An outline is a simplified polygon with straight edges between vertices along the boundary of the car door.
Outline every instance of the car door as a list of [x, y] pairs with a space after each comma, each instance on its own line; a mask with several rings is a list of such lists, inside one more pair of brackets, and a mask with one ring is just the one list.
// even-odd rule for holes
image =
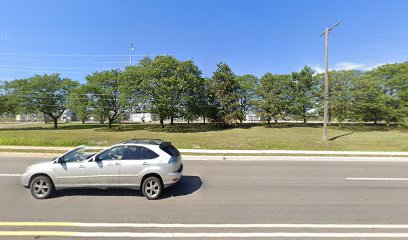
[[86, 161], [82, 160], [79, 161], [74, 158], [70, 158], [66, 156], [64, 159], [64, 157], [60, 158], [58, 162], [53, 165], [53, 169], [55, 178], [55, 185], [58, 187], [69, 187], [82, 186], [87, 184], [85, 168]]
[[108, 149], [99, 154], [95, 156], [93, 161], [88, 162], [86, 165], [86, 176], [88, 185], [93, 186], [115, 186], [119, 185], [118, 175], [122, 160], [125, 153], [125, 146], [118, 146]]
[[141, 146], [128, 146], [127, 149], [126, 154], [124, 158], [121, 162], [122, 163], [120, 168], [119, 175], [119, 181], [121, 185], [132, 186], [139, 186], [142, 179], [142, 173], [145, 168], [149, 167], [151, 160], [158, 157], [158, 155], [149, 149], [145, 147]]

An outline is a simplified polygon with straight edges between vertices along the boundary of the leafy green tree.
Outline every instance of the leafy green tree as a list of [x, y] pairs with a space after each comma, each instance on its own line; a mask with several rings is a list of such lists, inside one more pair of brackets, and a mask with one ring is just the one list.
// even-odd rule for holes
[[403, 63], [391, 64], [382, 65], [371, 71], [365, 73], [357, 79], [354, 88], [352, 89], [353, 97], [353, 111], [356, 118], [365, 122], [373, 121], [375, 125], [380, 121], [384, 121], [388, 126], [394, 122], [405, 126], [408, 116], [408, 98], [407, 94], [408, 90], [408, 62]]
[[[341, 127], [344, 121], [349, 120], [358, 120], [359, 118], [355, 112], [355, 105], [354, 93], [353, 93], [357, 79], [363, 75], [363, 72], [354, 70], [342, 70], [338, 71], [329, 71], [329, 94], [328, 113], [330, 121], [331, 119], [335, 118]], [[320, 96], [323, 96], [324, 92], [324, 74], [319, 74], [314, 77], [319, 81], [320, 91]], [[322, 112], [323, 104], [321, 101], [316, 107], [321, 109], [320, 112]]]
[[401, 124], [408, 124], [408, 62], [403, 62], [405, 63], [388, 64], [380, 66], [376, 69], [368, 73], [372, 78], [378, 79], [380, 85], [386, 95], [383, 97], [385, 106], [384, 111], [384, 119], [388, 125], [391, 122], [398, 122]]
[[[155, 58], [154, 62], [155, 68], [155, 72], [158, 80], [163, 82], [162, 86], [164, 91], [162, 92], [164, 97], [168, 99], [167, 104], [167, 113], [170, 120], [170, 125], [173, 125], [174, 118], [178, 117], [181, 113], [181, 107], [180, 103], [186, 89], [188, 79], [191, 75], [189, 76], [188, 68], [191, 67], [186, 64], [182, 66], [183, 65], [180, 61], [175, 58], [171, 56], [160, 56]], [[165, 104], [161, 105], [165, 108]]]
[[202, 80], [202, 84], [201, 84], [199, 89], [200, 93], [198, 95], [200, 96], [195, 100], [197, 101], [199, 114], [202, 117], [204, 125], [206, 122], [206, 118], [210, 121], [217, 121], [218, 119], [218, 113], [219, 107], [215, 99], [214, 93], [212, 90], [212, 79], [210, 78], [205, 78], [203, 79]]
[[181, 103], [182, 107], [181, 115], [186, 119], [188, 123], [193, 120], [195, 120], [200, 117], [202, 118], [204, 125], [207, 119], [212, 120], [217, 120], [218, 111], [218, 107], [215, 103], [214, 97], [211, 90], [211, 79], [199, 77], [200, 78], [195, 78], [195, 81], [191, 81], [188, 87], [186, 88], [185, 95], [182, 99]]
[[251, 74], [244, 74], [246, 75], [238, 76], [236, 77], [239, 87], [239, 92], [241, 97], [240, 100], [241, 110], [244, 114], [248, 112], [249, 111], [254, 111], [254, 107], [253, 100], [256, 99], [256, 89], [257, 89], [259, 85], [259, 81], [257, 77]]
[[92, 95], [90, 98], [90, 100], [91, 116], [98, 121], [99, 121], [100, 124], [104, 124], [106, 121], [107, 116], [106, 118], [105, 110], [102, 108], [98, 108], [98, 106], [95, 102], [94, 103], [95, 99]]
[[[334, 117], [341, 126], [344, 121], [351, 118], [352, 104], [352, 93], [351, 89], [353, 85], [353, 75], [352, 71], [331, 71], [329, 75], [329, 112], [330, 118]], [[323, 87], [322, 89], [322, 97], [323, 95]]]
[[283, 117], [290, 111], [291, 95], [291, 89], [287, 87], [290, 86], [290, 75], [275, 75], [271, 73], [266, 73], [260, 80], [260, 85], [257, 90], [258, 95], [259, 99], [255, 101], [255, 105], [257, 109], [259, 115], [270, 125], [272, 119], [277, 123], [278, 119]]
[[15, 114], [17, 110], [17, 104], [13, 99], [6, 95], [0, 95], [0, 115], [3, 114]]
[[356, 118], [365, 122], [373, 121], [375, 125], [379, 121], [384, 120], [384, 111], [386, 107], [384, 103], [385, 95], [379, 83], [378, 79], [374, 78], [367, 74], [364, 74], [362, 77], [358, 78], [353, 89], [353, 111]]
[[171, 123], [178, 112], [178, 104], [180, 97], [182, 84], [178, 84], [176, 76], [176, 72], [180, 61], [169, 55], [167, 56], [156, 56], [153, 60], [147, 57], [141, 60], [137, 68], [141, 71], [140, 75], [143, 77], [143, 81], [141, 81], [141, 85], [145, 98], [152, 112], [158, 114], [161, 126], [164, 127], [164, 120], [167, 118], [171, 118]]
[[[150, 75], [150, 70], [140, 64], [135, 66], [127, 66], [125, 70], [122, 75], [124, 80], [121, 85], [121, 91], [129, 100], [128, 104], [130, 112], [134, 113], [135, 112], [144, 112], [150, 108], [151, 103], [149, 98], [143, 89], [145, 87], [150, 87], [144, 82]], [[144, 58], [140, 61], [143, 62], [151, 59]]]
[[194, 120], [198, 118], [201, 114], [200, 105], [203, 104], [202, 99], [205, 98], [206, 93], [205, 90], [205, 82], [201, 75], [202, 73], [192, 60], [180, 62], [176, 72], [176, 79], [178, 79], [179, 86], [177, 87], [181, 89], [178, 103], [176, 103], [179, 107], [179, 112], [180, 116], [184, 117], [189, 122]]
[[33, 113], [41, 112], [52, 119], [54, 123], [54, 128], [58, 128], [58, 119], [67, 108], [68, 96], [71, 90], [78, 86], [78, 82], [72, 80], [67, 78], [61, 78], [58, 73], [49, 75], [45, 74], [43, 75], [36, 75], [30, 78], [14, 80], [10, 82], [6, 82], [5, 87], [6, 91], [18, 102], [19, 110], [20, 112]]
[[216, 65], [218, 66], [217, 70], [213, 73], [212, 82], [212, 91], [215, 101], [216, 105], [219, 107], [218, 112], [218, 119], [222, 122], [224, 126], [232, 123], [237, 120], [242, 121], [244, 117], [240, 103], [241, 95], [239, 91], [239, 85], [237, 81], [236, 76], [232, 71], [230, 67], [225, 63], [220, 63]]
[[127, 109], [128, 105], [128, 95], [121, 93], [121, 84], [123, 80], [121, 71], [113, 69], [109, 71], [95, 72], [93, 74], [86, 76], [87, 87], [91, 96], [91, 108], [95, 111], [100, 115], [101, 114], [107, 118], [109, 128], [111, 128], [113, 122], [121, 117]]
[[191, 60], [182, 62], [171, 56], [157, 56], [153, 59], [147, 57], [142, 59], [137, 66], [132, 66], [127, 68], [124, 74], [129, 84], [135, 87], [129, 87], [132, 96], [140, 96], [143, 102], [144, 108], [149, 108], [151, 112], [156, 113], [159, 117], [161, 126], [164, 126], [164, 120], [170, 118], [171, 126], [175, 117], [183, 117], [190, 121], [196, 119], [201, 113], [199, 109], [201, 101], [205, 94], [201, 70]]
[[318, 100], [317, 98], [318, 90], [318, 83], [313, 76], [314, 72], [309, 66], [305, 66], [300, 72], [292, 72], [292, 86], [288, 85], [288, 89], [292, 88], [293, 92], [292, 97], [293, 97], [292, 106], [292, 111], [294, 115], [302, 119], [304, 123], [307, 123], [308, 111], [314, 109]]
[[84, 124], [85, 122], [90, 116], [92, 112], [90, 98], [91, 100], [91, 96], [89, 93], [89, 87], [86, 85], [80, 85], [80, 86], [72, 90], [69, 96], [67, 105], [69, 109], [71, 109], [76, 115], [80, 121]]

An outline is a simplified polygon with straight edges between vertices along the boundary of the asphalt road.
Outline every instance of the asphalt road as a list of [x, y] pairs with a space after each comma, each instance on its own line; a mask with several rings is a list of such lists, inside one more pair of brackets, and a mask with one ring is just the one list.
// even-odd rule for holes
[[[19, 176], [7, 176], [2, 174], [20, 174], [30, 164], [43, 159], [31, 158], [0, 157], [0, 238], [2, 231], [44, 231], [137, 233], [136, 237], [159, 237], [159, 235], [139, 235], [143, 233], [156, 233], [163, 237], [190, 237], [194, 239], [210, 239], [229, 233], [223, 237], [232, 238], [244, 233], [250, 238], [262, 238], [293, 239], [322, 237], [319, 239], [346, 238], [371, 239], [375, 237], [385, 239], [396, 237], [408, 239], [408, 163], [360, 162], [272, 162], [244, 161], [184, 161], [184, 176], [178, 184], [165, 190], [162, 198], [155, 201], [148, 201], [137, 190], [61, 190], [53, 199], [39, 200], [32, 198], [28, 190], [21, 186]], [[9, 222], [67, 222], [96, 223], [154, 223], [150, 226], [137, 225], [109, 226], [58, 226], [51, 224], [47, 226], [16, 226]], [[180, 226], [170, 224], [185, 224]], [[310, 226], [304, 224], [319, 224]]]

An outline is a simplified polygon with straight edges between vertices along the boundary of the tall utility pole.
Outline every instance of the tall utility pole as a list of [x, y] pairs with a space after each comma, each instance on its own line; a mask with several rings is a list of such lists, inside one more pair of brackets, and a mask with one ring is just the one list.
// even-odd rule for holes
[[131, 43], [130, 46], [130, 66], [132, 66], [132, 59], [133, 47], [133, 43]]
[[328, 115], [328, 110], [329, 90], [328, 70], [328, 39], [330, 31], [340, 24], [340, 22], [338, 22], [330, 28], [326, 28], [324, 32], [320, 35], [320, 37], [324, 35], [325, 35], [325, 75], [324, 94], [324, 98], [323, 96], [324, 102], [324, 110], [323, 129], [323, 142], [327, 142], [327, 135]]

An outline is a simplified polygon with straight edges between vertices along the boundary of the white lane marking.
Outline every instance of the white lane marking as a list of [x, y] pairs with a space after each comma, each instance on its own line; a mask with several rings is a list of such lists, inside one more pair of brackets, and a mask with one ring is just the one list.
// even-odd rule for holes
[[408, 224], [176, 224], [146, 223], [95, 223], [73, 222], [0, 222], [0, 227], [9, 226], [49, 227], [86, 227], [93, 228], [91, 227], [112, 228], [180, 228], [308, 228], [353, 229], [408, 229]]
[[346, 180], [364, 181], [408, 181], [408, 178], [361, 178], [351, 177], [347, 177]]
[[0, 177], [19, 177], [22, 175], [20, 174], [0, 174]]
[[63, 231], [65, 232], [55, 231], [0, 231], [0, 236], [52, 236], [83, 237], [111, 237], [146, 238], [223, 238], [246, 238], [263, 237], [274, 238], [278, 237], [305, 238], [408, 238], [408, 233], [339, 233], [325, 232], [321, 233], [305, 232], [294, 233], [288, 232], [261, 232], [239, 233], [228, 232], [226, 233], [181, 233], [177, 232], [171, 233], [149, 232], [142, 233], [130, 232], [71, 232]]
[[166, 224], [144, 223], [76, 223], [78, 227], [109, 227], [144, 228], [349, 228], [370, 229], [374, 228], [383, 229], [408, 229], [408, 225], [401, 224], [399, 225], [375, 224]]
[[286, 232], [266, 233], [144, 233], [122, 232], [100, 232], [96, 233], [88, 232], [83, 232], [74, 235], [80, 237], [123, 237], [146, 238], [151, 238], [155, 237], [166, 238], [184, 238], [188, 237], [193, 238], [198, 238], [202, 237], [211, 238], [223, 238], [227, 237], [238, 238], [271, 237], [277, 237], [316, 238], [341, 238], [339, 237], [348, 238], [408, 238], [408, 233], [290, 233]]

